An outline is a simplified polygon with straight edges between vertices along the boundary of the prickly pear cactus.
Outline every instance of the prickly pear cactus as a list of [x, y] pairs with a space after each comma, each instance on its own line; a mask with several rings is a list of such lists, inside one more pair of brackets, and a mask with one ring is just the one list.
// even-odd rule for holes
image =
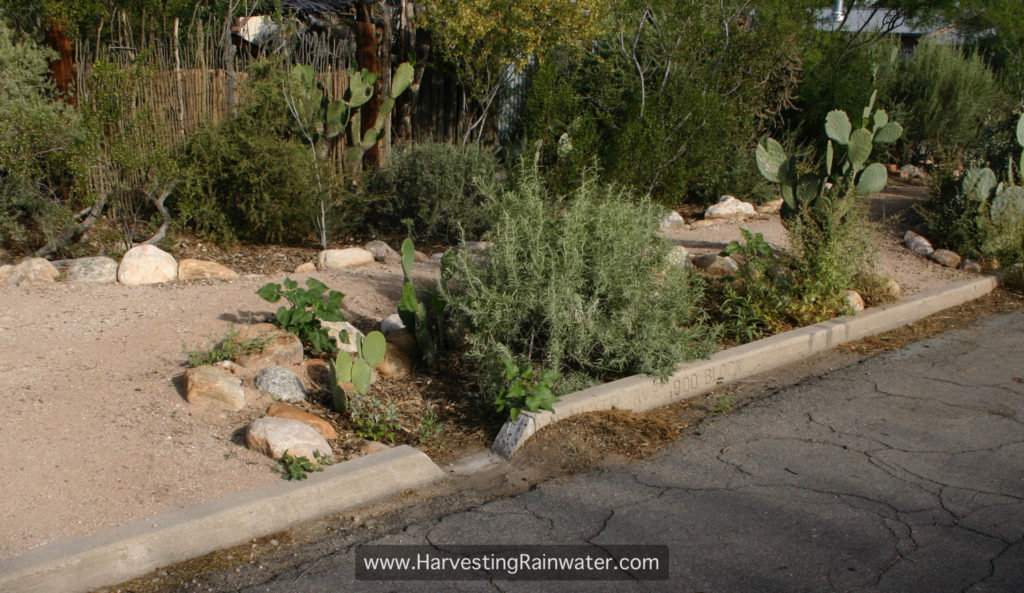
[[759, 170], [766, 179], [779, 185], [784, 204], [782, 214], [785, 219], [791, 219], [805, 209], [824, 210], [829, 218], [844, 217], [852, 205], [847, 201], [854, 195], [869, 195], [883, 190], [887, 181], [887, 171], [881, 163], [867, 163], [875, 146], [893, 143], [902, 136], [903, 128], [899, 123], [891, 121], [884, 110], [873, 110], [876, 94], [872, 93], [868, 106], [864, 109], [860, 127], [855, 128], [845, 112], [836, 109], [827, 115], [824, 127], [827, 138], [825, 158], [820, 172], [798, 175], [798, 165], [794, 157], [788, 156], [781, 144], [772, 138], [758, 144], [755, 154], [755, 160]]

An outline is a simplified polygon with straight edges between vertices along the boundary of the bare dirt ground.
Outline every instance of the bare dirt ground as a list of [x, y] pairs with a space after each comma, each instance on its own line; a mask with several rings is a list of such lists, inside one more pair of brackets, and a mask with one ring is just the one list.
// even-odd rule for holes
[[[228, 253], [196, 244], [181, 244], [177, 256], [213, 259], [249, 274], [236, 281], [130, 287], [120, 285], [42, 284], [0, 287], [0, 497], [5, 503], [0, 510], [0, 561], [49, 543], [90, 534], [279, 480], [274, 462], [245, 448], [238, 429], [262, 413], [268, 403], [248, 384], [249, 407], [239, 412], [216, 412], [195, 408], [184, 400], [181, 382], [185, 357], [183, 348], [209, 347], [233, 324], [264, 317], [274, 309], [254, 294], [266, 282], [279, 282], [297, 264], [315, 257], [313, 249], [282, 249]], [[316, 277], [345, 294], [344, 308], [348, 318], [365, 331], [394, 311], [401, 287], [401, 267], [374, 263], [351, 271], [317, 273]], [[911, 255], [900, 242], [906, 222], [879, 235], [877, 272], [895, 278], [908, 295], [970, 276]], [[730, 240], [739, 238], [739, 227], [763, 233], [772, 244], [785, 245], [785, 233], [776, 215], [674, 232], [670, 236], [697, 253], [719, 250]], [[924, 196], [924, 187], [899, 184], [875, 200], [889, 215]], [[640, 424], [630, 435], [650, 434], [650, 443], [658, 443], [674, 430], [654, 421], [629, 419], [627, 425]], [[609, 418], [606, 432], [620, 441], [623, 419]], [[433, 273], [429, 263], [418, 266], [424, 278]], [[580, 450], [597, 448], [584, 441]], [[571, 421], [557, 425], [569, 431]]]

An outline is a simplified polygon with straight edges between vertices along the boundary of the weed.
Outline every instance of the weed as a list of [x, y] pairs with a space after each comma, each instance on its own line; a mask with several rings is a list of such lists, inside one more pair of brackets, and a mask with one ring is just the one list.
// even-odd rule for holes
[[724, 414], [734, 410], [734, 403], [729, 395], [722, 395], [714, 398], [714, 404], [709, 413], [713, 415]]
[[540, 377], [535, 377], [533, 367], [528, 363], [521, 366], [509, 359], [504, 359], [505, 377], [509, 385], [501, 391], [495, 402], [497, 411], [502, 412], [508, 408], [510, 420], [515, 421], [523, 408], [531, 412], [536, 412], [541, 409], [553, 412], [552, 405], [560, 400], [552, 392], [552, 387], [559, 377], [559, 372], [551, 370], [546, 370], [540, 373]]
[[355, 435], [371, 440], [394, 442], [401, 429], [398, 416], [398, 412], [393, 402], [384, 402], [375, 396], [352, 393], [346, 400], [346, 408], [350, 420], [356, 426]]
[[286, 480], [305, 480], [310, 472], [323, 472], [323, 466], [330, 465], [333, 463], [331, 456], [322, 454], [318, 451], [314, 452], [315, 461], [311, 461], [305, 456], [294, 457], [285, 451], [278, 462], [280, 466], [278, 470], [282, 475], [282, 478]]
[[269, 342], [271, 338], [264, 336], [259, 336], [246, 339], [239, 339], [239, 333], [233, 323], [222, 338], [213, 346], [206, 350], [189, 350], [183, 343], [183, 349], [187, 357], [186, 366], [193, 368], [227, 360], [232, 360], [239, 356], [261, 352]]
[[439, 420], [434, 412], [432, 411], [421, 419], [418, 438], [420, 443], [427, 443], [437, 441], [444, 429], [444, 423]]

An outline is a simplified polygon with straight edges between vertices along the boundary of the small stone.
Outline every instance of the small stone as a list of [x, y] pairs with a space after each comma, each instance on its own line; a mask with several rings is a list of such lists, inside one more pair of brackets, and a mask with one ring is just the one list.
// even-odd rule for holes
[[402, 321], [400, 315], [396, 313], [389, 316], [380, 322], [380, 332], [386, 335], [393, 332], [407, 329], [405, 325]]
[[705, 220], [718, 219], [741, 218], [756, 215], [756, 210], [753, 204], [739, 200], [733, 196], [723, 194], [718, 203], [711, 206], [706, 209], [704, 216]]
[[899, 172], [900, 178], [905, 180], [915, 178], [921, 176], [921, 172], [919, 168], [911, 164], [907, 164], [900, 167]]
[[277, 402], [295, 403], [305, 401], [306, 397], [306, 391], [298, 377], [292, 372], [279, 366], [273, 366], [262, 369], [257, 375], [256, 384], [260, 391]]
[[246, 441], [249, 448], [275, 459], [280, 459], [286, 451], [293, 457], [305, 457], [311, 461], [315, 461], [317, 451], [322, 455], [331, 455], [332, 451], [328, 442], [317, 430], [300, 421], [286, 418], [264, 417], [251, 423], [246, 432]]
[[425, 263], [431, 261], [431, 257], [424, 253], [420, 251], [414, 251], [414, 261], [420, 263]]
[[385, 242], [378, 240], [374, 240], [367, 243], [363, 248], [373, 254], [374, 258], [377, 262], [390, 264], [399, 263], [401, 260], [401, 256], [397, 251], [393, 249]]
[[843, 301], [845, 306], [852, 310], [855, 314], [865, 310], [866, 306], [864, 301], [860, 294], [855, 291], [849, 290], [845, 292]]
[[178, 268], [176, 260], [168, 253], [152, 245], [141, 245], [128, 250], [122, 258], [118, 270], [118, 282], [127, 285], [139, 285], [176, 281]]
[[359, 451], [361, 455], [369, 455], [385, 451], [387, 451], [390, 447], [385, 444], [375, 441], [367, 441], [360, 447]]
[[[354, 353], [358, 351], [357, 344], [357, 339], [364, 336], [359, 330], [349, 322], [325, 322], [321, 321], [321, 326], [327, 329], [329, 337], [333, 339], [340, 350]], [[341, 339], [342, 332], [347, 332], [347, 341]]]
[[935, 250], [929, 241], [924, 237], [910, 230], [908, 230], [905, 234], [903, 239], [906, 246], [915, 253], [924, 257], [930, 256]]
[[383, 361], [376, 366], [376, 370], [383, 376], [397, 379], [404, 378], [413, 372], [413, 366], [411, 360], [395, 343], [387, 343], [386, 352]]
[[414, 359], [419, 356], [418, 343], [409, 331], [402, 329], [385, 334], [385, 339], [389, 345], [394, 345], [399, 349], [410, 359]]
[[689, 224], [691, 229], [701, 229], [711, 227], [716, 225], [716, 220], [696, 220]]
[[242, 342], [258, 339], [265, 342], [262, 351], [236, 357], [235, 362], [247, 368], [260, 368], [268, 366], [292, 366], [301, 364], [303, 357], [303, 346], [298, 337], [269, 323], [260, 323], [247, 326], [239, 330], [235, 340]]
[[430, 261], [435, 262], [440, 262], [443, 258], [445, 254], [445, 252], [437, 252], [430, 255]]
[[932, 252], [929, 257], [934, 261], [946, 267], [953, 268], [957, 268], [960, 264], [962, 260], [960, 255], [952, 251], [944, 249], [939, 249]]
[[295, 274], [312, 274], [317, 272], [317, 268], [315, 263], [311, 262], [305, 262], [297, 266], [294, 271]]
[[682, 228], [685, 224], [685, 219], [676, 211], [670, 211], [660, 222], [659, 226], [662, 231], [677, 228]]
[[781, 210], [784, 202], [782, 198], [766, 202], [756, 207], [756, 211], [761, 214], [772, 214], [779, 213]]
[[224, 369], [209, 365], [188, 369], [185, 373], [186, 398], [190, 403], [204, 407], [224, 409], [236, 411], [244, 408], [246, 404], [245, 393], [241, 383], [241, 379]]
[[229, 372], [235, 375], [240, 375], [245, 372], [245, 368], [231, 360], [224, 360], [213, 363], [214, 366], [220, 368]]
[[283, 418], [299, 421], [315, 429], [325, 438], [329, 440], [333, 440], [338, 438], [338, 434], [332, 425], [326, 420], [316, 415], [293, 406], [286, 404], [277, 402], [270, 405], [267, 411], [266, 415], [270, 417]]
[[33, 282], [41, 282], [52, 283], [59, 277], [60, 273], [58, 269], [50, 262], [43, 258], [27, 258], [15, 266], [4, 266], [5, 270], [0, 278], [5, 276], [8, 282], [16, 286], [26, 281]]
[[318, 257], [317, 268], [320, 270], [331, 270], [346, 269], [367, 264], [374, 262], [374, 256], [371, 252], [361, 248], [354, 247], [343, 249], [332, 249], [321, 251]]
[[692, 262], [694, 266], [709, 274], [725, 276], [734, 274], [738, 271], [739, 267], [737, 263], [732, 257], [715, 254], [706, 254], [693, 258]]
[[967, 258], [962, 261], [960, 268], [962, 270], [973, 273], [980, 273], [983, 271], [981, 263], [976, 260], [971, 259]]
[[98, 256], [75, 259], [71, 261], [65, 273], [65, 280], [71, 282], [102, 283], [117, 283], [118, 262], [110, 257]]
[[666, 258], [670, 265], [678, 267], [688, 268], [692, 266], [691, 261], [692, 256], [685, 247], [677, 245], [672, 248]]
[[208, 279], [232, 280], [238, 278], [238, 274], [234, 271], [218, 263], [209, 261], [194, 259], [184, 259], [179, 263], [178, 270], [178, 279], [181, 281], [190, 281]]

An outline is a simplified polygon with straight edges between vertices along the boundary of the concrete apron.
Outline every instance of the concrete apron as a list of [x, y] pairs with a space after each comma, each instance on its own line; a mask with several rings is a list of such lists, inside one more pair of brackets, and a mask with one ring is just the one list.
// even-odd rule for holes
[[642, 412], [694, 397], [711, 391], [717, 387], [795, 362], [838, 345], [894, 329], [940, 311], [980, 297], [992, 291], [999, 284], [995, 277], [982, 277], [937, 288], [891, 304], [866, 310], [852, 317], [845, 317], [786, 332], [716, 353], [709, 359], [684, 363], [665, 383], [644, 375], [636, 375], [569, 394], [553, 405], [554, 412], [522, 412], [515, 422], [506, 422], [495, 440], [491, 450], [508, 459], [536, 432], [547, 425], [581, 413], [614, 409]]
[[[143, 576], [156, 569], [245, 542], [443, 480], [445, 473], [423, 453], [405, 445], [331, 466], [300, 483], [281, 482], [100, 533], [39, 548], [0, 564], [0, 591], [7, 593], [83, 593]], [[505, 423], [492, 448], [507, 459], [538, 430], [546, 425], [584, 412], [615, 409], [645, 411], [705, 393], [718, 386], [785, 365], [840, 344], [894, 329], [916, 320], [985, 295], [999, 285], [996, 278], [986, 277], [941, 287], [890, 305], [864, 311], [855, 317], [842, 318], [781, 334], [717, 353], [709, 359], [684, 364], [664, 383], [645, 376], [634, 376], [567, 395], [554, 405], [555, 413], [522, 413], [516, 423]]]

